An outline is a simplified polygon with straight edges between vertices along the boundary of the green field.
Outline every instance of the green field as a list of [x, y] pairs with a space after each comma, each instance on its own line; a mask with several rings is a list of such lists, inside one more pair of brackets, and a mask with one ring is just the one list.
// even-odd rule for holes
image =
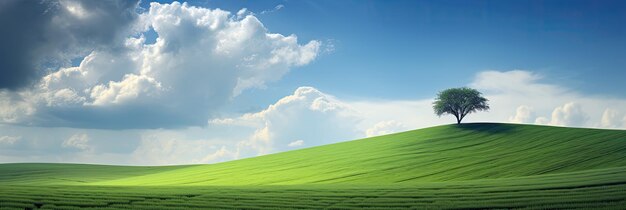
[[626, 209], [626, 131], [501, 124], [475, 123], [469, 124], [441, 126], [299, 150], [210, 165], [146, 167], [63, 164], [0, 164], [0, 209], [22, 209], [33, 206], [33, 202], [43, 202], [43, 209], [212, 209], [234, 208], [241, 209], [286, 209], [301, 208], [324, 209], [392, 209], [401, 208], [424, 209], [585, 209], [593, 208]]

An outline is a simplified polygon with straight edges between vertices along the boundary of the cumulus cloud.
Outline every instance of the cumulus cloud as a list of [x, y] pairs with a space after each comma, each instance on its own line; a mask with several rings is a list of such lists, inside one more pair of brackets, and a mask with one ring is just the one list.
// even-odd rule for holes
[[620, 112], [616, 110], [611, 108], [606, 108], [608, 109], [605, 109], [602, 115], [601, 122], [601, 126], [605, 128], [626, 128], [626, 115], [625, 115]]
[[102, 106], [112, 104], [122, 104], [129, 100], [137, 100], [137, 98], [141, 96], [146, 97], [156, 97], [155, 95], [160, 93], [162, 88], [161, 83], [152, 78], [145, 75], [126, 74], [120, 82], [110, 81], [108, 85], [98, 85], [92, 88], [90, 92], [90, 97], [94, 100], [89, 104], [93, 105]]
[[238, 142], [237, 149], [243, 155], [256, 155], [288, 150], [291, 147], [299, 146], [306, 142], [309, 147], [362, 137], [361, 131], [356, 126], [360, 120], [360, 116], [348, 105], [312, 87], [300, 87], [291, 95], [284, 97], [264, 110], [258, 112], [245, 114], [235, 118], [215, 119], [210, 121], [210, 125], [222, 125], [254, 128], [247, 139]]
[[548, 118], [544, 117], [538, 117], [536, 118], [534, 123], [538, 125], [550, 125], [550, 120]]
[[394, 120], [390, 120], [388, 121], [383, 121], [376, 124], [372, 127], [366, 130], [366, 136], [369, 137], [383, 135], [394, 133], [407, 130], [407, 127], [403, 124]]
[[[99, 128], [169, 128], [206, 125], [206, 120], [213, 115], [214, 111], [249, 88], [263, 88], [269, 82], [276, 81], [295, 67], [309, 64], [317, 57], [321, 42], [315, 40], [299, 45], [297, 36], [272, 33], [253, 15], [242, 13], [234, 15], [227, 11], [190, 6], [185, 3], [174, 2], [170, 4], [151, 3], [148, 11], [141, 14], [126, 14], [125, 5], [133, 9], [136, 3], [105, 1], [115, 5], [111, 11], [128, 16], [124, 29], [116, 30], [96, 24], [101, 18], [109, 17], [105, 6], [79, 1], [60, 1], [55, 10], [62, 10], [74, 19], [94, 20], [98, 31], [90, 32], [82, 26], [76, 26], [82, 32], [68, 31], [68, 36], [77, 36], [107, 30], [106, 37], [117, 37], [122, 34], [122, 38], [110, 38], [105, 41], [116, 48], [81, 48], [81, 52], [88, 51], [79, 66], [61, 68], [44, 76], [30, 89], [15, 91], [5, 91], [0, 95], [1, 115], [4, 123], [28, 122], [33, 125]], [[153, 30], [157, 35], [156, 43], [148, 43], [142, 34]], [[11, 2], [10, 6], [21, 7], [23, 3]], [[10, 109], [5, 107], [17, 104], [22, 108]], [[90, 10], [103, 7], [102, 14]], [[113, 25], [118, 18], [105, 23]], [[28, 108], [27, 114], [19, 113]], [[136, 116], [128, 120], [129, 115]]]
[[565, 104], [554, 109], [552, 113], [551, 125], [570, 126], [580, 126], [584, 125], [588, 118], [586, 114], [583, 111], [580, 105], [576, 103], [570, 102]]
[[86, 55], [93, 49], [116, 48], [117, 44], [131, 29], [138, 15], [135, 11], [139, 2], [135, 0], [93, 1], [64, 0], [30, 1], [6, 0], [0, 3], [0, 24], [3, 28], [3, 36], [0, 40], [0, 54], [4, 55], [0, 59], [0, 89], [15, 89], [25, 87], [35, 82], [50, 68], [67, 65], [71, 59]]
[[[544, 117], [537, 117], [534, 121], [535, 124], [545, 125], [562, 126], [584, 127], [586, 125], [589, 118], [587, 114], [584, 113], [583, 109], [580, 104], [572, 102], [568, 102], [561, 106], [556, 107], [552, 112], [550, 118]], [[526, 120], [530, 119], [530, 117], [527, 117]], [[518, 115], [520, 111], [518, 108]], [[522, 110], [522, 116], [524, 111]]]
[[71, 148], [78, 149], [84, 151], [91, 151], [92, 149], [93, 148], [89, 145], [90, 140], [89, 136], [85, 133], [80, 133], [82, 134], [74, 134], [74, 135], [62, 142], [62, 147], [67, 148]]
[[535, 118], [535, 116], [533, 108], [528, 106], [522, 105], [518, 107], [517, 107], [515, 116], [509, 117], [509, 122], [518, 123], [532, 123]]

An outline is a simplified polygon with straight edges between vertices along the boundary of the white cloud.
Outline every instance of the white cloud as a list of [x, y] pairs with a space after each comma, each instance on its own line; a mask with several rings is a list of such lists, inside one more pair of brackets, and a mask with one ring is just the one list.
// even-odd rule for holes
[[303, 142], [307, 142], [307, 146], [313, 146], [362, 137], [362, 132], [356, 126], [361, 119], [351, 107], [332, 96], [323, 93], [313, 87], [300, 87], [291, 95], [284, 97], [260, 112], [245, 114], [236, 118], [216, 119], [210, 121], [210, 125], [216, 125], [242, 127], [250, 127], [255, 130], [249, 134], [249, 138], [239, 142], [237, 148], [244, 156], [265, 154], [289, 149], [290, 145], [295, 145], [299, 144], [292, 139], [297, 139]]
[[608, 108], [603, 112], [601, 120], [601, 126], [605, 128], [626, 128], [626, 115], [624, 115], [618, 111], [614, 109], [610, 108]]
[[542, 75], [529, 71], [522, 70], [500, 71], [489, 70], [477, 73], [474, 79], [470, 84], [470, 86], [485, 91], [486, 94], [504, 94], [523, 98], [530, 97], [541, 97], [549, 95], [568, 92], [566, 89], [559, 86], [540, 82], [544, 78]]
[[0, 136], [0, 145], [13, 145], [17, 142], [23, 137], [19, 136]]
[[[0, 94], [0, 106], [7, 107], [21, 103], [30, 108], [27, 115], [21, 114], [22, 109], [3, 109], [0, 116], [3, 123], [29, 122], [35, 125], [56, 126], [81, 126], [99, 128], [112, 128], [111, 124], [130, 114], [136, 114], [139, 105], [147, 107], [139, 115], [152, 117], [146, 120], [139, 119], [131, 123], [137, 128], [179, 127], [205, 125], [206, 121], [220, 107], [247, 89], [265, 87], [267, 83], [278, 80], [293, 68], [311, 63], [318, 55], [321, 42], [314, 40], [299, 45], [297, 35], [285, 35], [270, 32], [254, 15], [245, 15], [245, 10], [233, 15], [228, 11], [190, 6], [185, 3], [160, 4], [152, 2], [148, 11], [139, 15], [137, 23], [115, 50], [96, 50], [87, 55], [77, 67], [62, 68], [43, 77], [33, 89], [7, 94]], [[82, 17], [81, 4], [68, 4], [64, 7], [72, 14]], [[143, 33], [151, 29], [158, 35], [155, 43], [147, 43]]]
[[376, 124], [372, 127], [366, 130], [366, 136], [369, 137], [383, 135], [394, 133], [407, 130], [407, 127], [403, 124], [399, 122], [392, 120], [388, 120], [390, 121], [383, 121]]
[[509, 122], [518, 123], [532, 123], [535, 115], [533, 110], [532, 107], [521, 105], [516, 109], [516, 113], [515, 116], [509, 117]]
[[48, 100], [48, 106], [52, 106], [54, 105], [61, 106], [73, 104], [80, 104], [84, 102], [85, 98], [78, 95], [74, 90], [66, 88], [62, 89], [60, 89], [53, 92]]
[[302, 140], [297, 140], [292, 142], [291, 142], [286, 146], [291, 147], [298, 147], [303, 145], [304, 143], [304, 141]]
[[[580, 104], [572, 102], [568, 102], [561, 106], [555, 107], [551, 114], [551, 118], [541, 116], [541, 117], [534, 118], [534, 123], [542, 125], [567, 126], [582, 127], [586, 125], [589, 118], [587, 114], [585, 114]], [[534, 115], [533, 111], [527, 107], [523, 106], [518, 107], [516, 116], [514, 118], [510, 118], [510, 122], [523, 123], [533, 122], [532, 120]]]
[[84, 151], [91, 151], [93, 148], [89, 145], [90, 140], [89, 136], [85, 133], [80, 133], [82, 134], [74, 134], [74, 135], [62, 142], [62, 147], [67, 148], [73, 148], [78, 149]]
[[582, 110], [581, 106], [577, 103], [569, 102], [559, 107], [555, 108], [552, 114], [551, 125], [570, 126], [581, 126], [585, 124], [588, 118]]
[[540, 125], [548, 125], [550, 124], [550, 120], [548, 118], [544, 117], [539, 117], [537, 118], [536, 118], [534, 123]]
[[108, 85], [98, 85], [92, 88], [90, 92], [90, 96], [94, 101], [90, 104], [101, 106], [111, 104], [122, 104], [127, 101], [136, 99], [141, 96], [148, 97], [158, 97], [157, 95], [161, 92], [162, 88], [161, 83], [152, 78], [145, 75], [140, 75], [128, 74], [119, 82], [110, 81]]

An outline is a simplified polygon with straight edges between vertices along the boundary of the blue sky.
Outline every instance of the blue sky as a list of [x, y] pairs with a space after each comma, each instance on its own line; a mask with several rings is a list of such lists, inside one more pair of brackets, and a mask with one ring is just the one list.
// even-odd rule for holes
[[626, 5], [623, 1], [389, 1], [264, 1], [260, 2], [238, 1], [198, 1], [191, 4], [217, 7], [232, 11], [245, 7], [254, 12], [270, 10], [277, 5], [285, 5], [280, 11], [258, 16], [260, 20], [273, 32], [288, 34], [295, 33], [302, 40], [318, 39], [324, 41], [331, 40], [336, 49], [332, 55], [322, 57], [314, 64], [293, 72], [275, 85], [294, 88], [305, 83], [346, 96], [398, 98], [428, 97], [441, 88], [462, 85], [470, 81], [475, 72], [487, 69], [530, 69], [550, 76], [550, 82], [561, 83], [588, 93], [615, 95], [623, 97], [626, 86], [621, 80], [626, 77], [626, 58], [626, 33], [624, 9]]
[[0, 57], [0, 70], [5, 75], [0, 81], [0, 162], [70, 162], [142, 165], [213, 163], [454, 122], [451, 117], [435, 117], [430, 106], [436, 93], [445, 88], [466, 86], [478, 89], [490, 100], [491, 111], [468, 116], [467, 122], [484, 121], [614, 129], [626, 129], [626, 84], [622, 82], [626, 75], [626, 4], [622, 1], [221, 1], [159, 2], [55, 0], [46, 2], [8, 1], [0, 4], [0, 24], [6, 26], [0, 40], [4, 57]]

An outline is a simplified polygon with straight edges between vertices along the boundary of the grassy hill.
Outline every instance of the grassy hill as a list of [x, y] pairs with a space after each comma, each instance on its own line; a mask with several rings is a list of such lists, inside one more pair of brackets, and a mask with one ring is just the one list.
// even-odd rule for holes
[[[486, 123], [441, 126], [364, 139], [209, 165], [148, 167], [110, 166], [65, 164], [0, 164], [0, 209], [7, 207], [21, 208], [39, 199], [57, 208], [89, 207], [112, 208], [148, 208], [156, 206], [171, 208], [284, 208], [414, 208], [584, 208], [594, 207], [617, 208], [626, 204], [626, 131]], [[66, 202], [73, 199], [77, 202]]]

